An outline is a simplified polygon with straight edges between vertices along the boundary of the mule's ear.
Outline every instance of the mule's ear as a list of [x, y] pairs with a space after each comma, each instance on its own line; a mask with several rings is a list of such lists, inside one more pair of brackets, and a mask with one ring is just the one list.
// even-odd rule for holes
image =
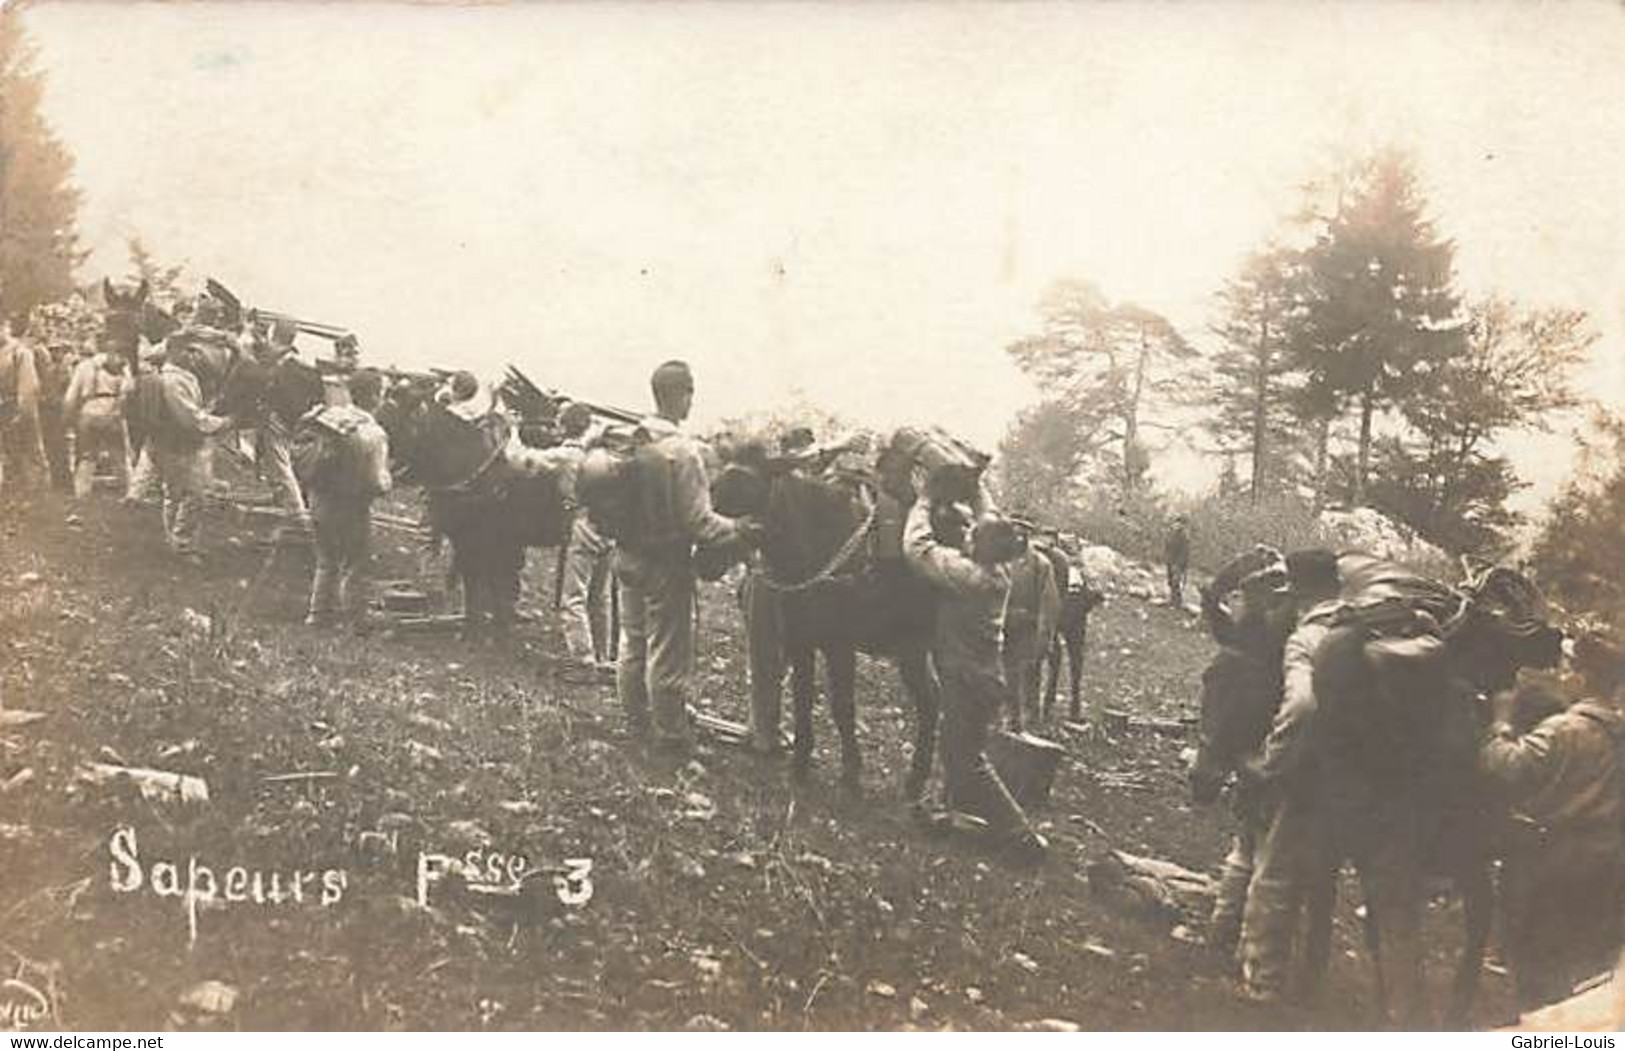
[[109, 278], [104, 277], [103, 282], [103, 287], [104, 299], [108, 307], [115, 307], [119, 302], [119, 297]]
[[137, 288], [132, 298], [135, 303], [139, 304], [145, 302], [148, 297], [150, 290], [150, 282], [145, 278], [143, 278]]

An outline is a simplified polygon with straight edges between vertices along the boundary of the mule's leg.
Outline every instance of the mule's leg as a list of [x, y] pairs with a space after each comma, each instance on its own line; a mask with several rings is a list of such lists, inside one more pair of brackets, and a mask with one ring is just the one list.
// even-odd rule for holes
[[815, 651], [809, 648], [794, 653], [791, 657], [791, 684], [793, 708], [794, 734], [792, 773], [798, 779], [805, 778], [811, 771], [814, 739], [812, 713], [815, 696]]
[[1307, 872], [1304, 902], [1305, 921], [1304, 957], [1301, 976], [1303, 998], [1313, 1000], [1322, 989], [1329, 962], [1334, 912], [1340, 866], [1332, 862], [1314, 864]]
[[857, 733], [855, 711], [855, 676], [856, 654], [852, 648], [839, 647], [823, 651], [831, 711], [841, 740], [842, 758], [842, 785], [849, 790], [858, 790], [861, 785], [861, 753]]
[[1069, 633], [1065, 640], [1068, 659], [1070, 712], [1072, 721], [1080, 721], [1082, 717], [1081, 700], [1081, 680], [1086, 639], [1086, 629], [1080, 626], [1075, 632]]
[[1051, 639], [1042, 659], [1043, 679], [1040, 703], [1040, 719], [1047, 724], [1051, 721], [1057, 694], [1062, 650], [1062, 632], [1056, 632]]
[[463, 639], [469, 642], [478, 642], [484, 635], [484, 618], [486, 605], [484, 577], [476, 558], [471, 557], [466, 559], [459, 572], [463, 596]]
[[1403, 1029], [1416, 1030], [1427, 1024], [1425, 1012], [1423, 952], [1421, 934], [1422, 889], [1419, 874], [1408, 858], [1394, 857], [1399, 851], [1387, 851], [1388, 855], [1367, 866], [1371, 871], [1366, 883], [1369, 890], [1367, 909], [1377, 921], [1381, 935], [1381, 958], [1386, 974], [1389, 998], [1394, 1018]]
[[1363, 933], [1367, 953], [1372, 963], [1374, 976], [1377, 1020], [1379, 1024], [1388, 1017], [1389, 991], [1388, 973], [1382, 952], [1381, 929], [1376, 911], [1372, 906], [1372, 893], [1366, 870], [1362, 867], [1359, 873], [1364, 899], [1364, 912]]
[[912, 806], [924, 801], [933, 766], [941, 704], [940, 686], [924, 649], [899, 657], [898, 668], [906, 691], [914, 705], [914, 738], [910, 769], [904, 787], [905, 800]]
[[1443, 1022], [1446, 1028], [1454, 1030], [1464, 1029], [1477, 993], [1486, 946], [1492, 921], [1494, 898], [1493, 882], [1488, 865], [1472, 865], [1457, 877], [1457, 888], [1461, 898], [1464, 924], [1464, 942], [1450, 1001]]

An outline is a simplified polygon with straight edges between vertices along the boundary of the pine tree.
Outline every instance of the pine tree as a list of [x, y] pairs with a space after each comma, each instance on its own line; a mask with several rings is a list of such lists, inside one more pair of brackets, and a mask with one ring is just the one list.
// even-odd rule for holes
[[1158, 409], [1181, 400], [1188, 378], [1182, 366], [1196, 355], [1175, 327], [1161, 315], [1132, 303], [1112, 304], [1092, 283], [1077, 281], [1063, 281], [1054, 286], [1041, 304], [1043, 332], [1016, 342], [1006, 349], [1020, 368], [1039, 382], [1048, 396], [1064, 402], [1091, 436], [1094, 447], [1109, 443], [1117, 447], [1120, 477], [1125, 493], [1140, 489], [1150, 462], [1149, 444], [1144, 437], [1145, 430], [1163, 425], [1153, 417]]
[[1365, 504], [1377, 415], [1404, 402], [1463, 347], [1458, 297], [1452, 288], [1454, 245], [1438, 237], [1427, 217], [1410, 162], [1404, 155], [1391, 151], [1378, 155], [1356, 175], [1315, 244], [1304, 253], [1309, 292], [1299, 364], [1308, 378], [1307, 394], [1335, 412], [1351, 406], [1358, 415], [1359, 427], [1352, 495], [1355, 504]]
[[34, 51], [25, 34], [18, 6], [0, 7], [0, 308], [13, 317], [27, 314], [35, 305], [63, 298], [74, 292], [73, 271], [83, 257], [78, 245], [75, 225], [80, 195], [72, 184], [73, 157], [44, 121], [40, 107], [44, 84], [43, 75], [34, 68]]
[[1300, 338], [1304, 309], [1303, 277], [1300, 254], [1274, 245], [1249, 257], [1238, 274], [1218, 293], [1224, 316], [1214, 330], [1224, 341], [1224, 348], [1212, 358], [1212, 413], [1207, 426], [1226, 448], [1245, 452], [1250, 465], [1250, 494], [1255, 503], [1268, 488], [1288, 480], [1291, 450], [1298, 443], [1291, 374], [1295, 366], [1295, 340]]

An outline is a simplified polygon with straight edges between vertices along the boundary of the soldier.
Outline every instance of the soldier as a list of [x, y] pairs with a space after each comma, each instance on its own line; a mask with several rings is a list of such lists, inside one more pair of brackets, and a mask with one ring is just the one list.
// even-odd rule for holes
[[208, 413], [202, 407], [201, 390], [196, 373], [195, 351], [179, 347], [169, 352], [158, 374], [157, 390], [161, 395], [161, 403], [149, 441], [162, 492], [163, 516], [166, 540], [172, 552], [194, 563], [201, 557], [198, 547], [200, 505], [207, 480], [203, 448], [208, 437], [230, 427], [231, 420]]
[[21, 327], [20, 319], [9, 327], [0, 324], [0, 495], [5, 493], [8, 481], [14, 486], [39, 487], [44, 477], [46, 461], [39, 423], [40, 375], [39, 355], [32, 346], [14, 336], [13, 329]]
[[372, 414], [382, 400], [382, 376], [375, 371], [360, 370], [348, 379], [349, 404], [321, 407], [314, 422], [332, 433], [331, 465], [311, 485], [311, 508], [317, 560], [306, 624], [329, 627], [341, 616], [357, 634], [367, 631], [368, 576], [370, 553], [370, 516], [372, 502], [391, 488], [387, 436]]
[[1010, 584], [1009, 563], [1021, 554], [1020, 535], [1013, 524], [993, 513], [984, 513], [966, 534], [966, 550], [938, 538], [933, 526], [933, 512], [928, 501], [920, 500], [908, 512], [904, 534], [905, 558], [941, 594], [932, 657], [942, 686], [941, 753], [949, 807], [984, 820], [995, 843], [1018, 865], [1040, 864], [1048, 845], [1031, 827], [1023, 810], [1009, 792], [984, 753], [989, 733], [1006, 701], [1007, 688], [1000, 672], [1000, 643], [1004, 610]]
[[125, 402], [134, 381], [128, 373], [128, 363], [105, 341], [100, 352], [80, 362], [74, 369], [63, 402], [65, 422], [74, 434], [75, 461], [73, 483], [74, 496], [82, 500], [92, 492], [99, 457], [106, 455], [111, 462], [122, 491], [128, 492], [130, 477], [130, 460], [124, 413]]
[[639, 471], [639, 526], [635, 540], [624, 541], [617, 547], [616, 570], [620, 591], [622, 645], [616, 687], [634, 737], [653, 735], [656, 746], [684, 753], [693, 747], [686, 711], [694, 660], [696, 583], [692, 559], [695, 545], [716, 545], [754, 538], [754, 527], [719, 516], [712, 509], [706, 471], [697, 443], [680, 429], [693, 407], [694, 381], [686, 362], [665, 362], [654, 371], [650, 384], [658, 412], [641, 423], [651, 440], [643, 461], [649, 469]]
[[1316, 549], [1291, 553], [1286, 560], [1292, 618], [1296, 625], [1285, 644], [1282, 663], [1282, 701], [1259, 756], [1249, 765], [1249, 790], [1265, 794], [1272, 802], [1255, 846], [1253, 875], [1248, 888], [1239, 947], [1245, 994], [1260, 1002], [1274, 1002], [1283, 995], [1315, 827], [1314, 807], [1304, 792], [1295, 790], [1305, 777], [1317, 700], [1314, 691], [1313, 660], [1330, 630], [1341, 590], [1336, 558], [1330, 551]]
[[1004, 615], [1004, 629], [1001, 658], [1011, 702], [1008, 723], [1011, 730], [1018, 733], [1024, 731], [1027, 715], [1038, 714], [1041, 660], [1053, 640], [1061, 609], [1061, 599], [1051, 560], [1038, 547], [1031, 546], [1010, 565], [1011, 583]]
[[52, 487], [59, 492], [72, 492], [73, 484], [68, 442], [68, 427], [64, 415], [64, 401], [75, 362], [71, 344], [62, 339], [51, 339], [46, 345], [46, 353], [37, 359], [40, 367], [40, 389], [39, 418], [43, 446]]
[[1494, 721], [1480, 750], [1479, 769], [1520, 821], [1503, 862], [1501, 897], [1505, 920], [1505, 942], [1522, 1010], [1565, 999], [1579, 982], [1605, 970], [1619, 949], [1622, 872], [1622, 792], [1625, 788], [1620, 749], [1625, 743], [1625, 722], [1614, 702], [1620, 682], [1619, 649], [1586, 637], [1576, 643], [1576, 664], [1581, 665], [1590, 694], [1566, 696], [1550, 689], [1526, 687], [1497, 694], [1491, 704]]
[[[256, 457], [262, 476], [269, 485], [283, 510], [286, 521], [285, 526], [301, 532], [308, 532], [312, 524], [302, 488], [292, 466], [291, 443], [293, 429], [298, 421], [284, 418], [276, 406], [270, 406], [256, 426]], [[269, 365], [274, 369], [299, 356], [295, 341], [297, 330], [291, 322], [279, 319], [272, 326]]]
[[613, 543], [601, 536], [579, 505], [576, 482], [587, 447], [586, 436], [592, 421], [592, 411], [582, 404], [569, 402], [559, 413], [557, 422], [564, 439], [558, 445], [539, 450], [524, 446], [515, 433], [505, 453], [509, 462], [521, 470], [541, 469], [555, 471], [561, 496], [573, 514], [568, 541], [562, 554], [560, 603], [563, 632], [569, 657], [577, 663], [607, 671], [609, 646], [605, 596]]
[[579, 508], [575, 488], [576, 478], [585, 449], [592, 413], [583, 404], [571, 403], [560, 412], [559, 423], [563, 438], [561, 446], [568, 454], [561, 462], [560, 487], [565, 499], [575, 509], [565, 555], [561, 607], [566, 645], [572, 658], [602, 670], [611, 669], [606, 590], [611, 586], [610, 573], [614, 544], [598, 532], [585, 512]]
[[1184, 602], [1183, 591], [1190, 555], [1190, 540], [1186, 515], [1181, 514], [1174, 517], [1165, 541], [1164, 551], [1170, 607], [1182, 607]]

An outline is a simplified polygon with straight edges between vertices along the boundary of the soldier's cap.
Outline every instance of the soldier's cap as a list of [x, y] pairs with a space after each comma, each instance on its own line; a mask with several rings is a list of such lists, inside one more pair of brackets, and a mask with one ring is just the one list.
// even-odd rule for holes
[[456, 400], [461, 401], [474, 397], [478, 393], [479, 387], [478, 380], [472, 373], [465, 370], [461, 370], [454, 374], [450, 383], [451, 394]]
[[592, 414], [590, 409], [584, 404], [577, 402], [571, 402], [566, 404], [560, 412], [558, 418], [559, 427], [568, 436], [574, 436], [583, 433], [591, 424]]
[[1311, 548], [1292, 552], [1286, 556], [1285, 565], [1290, 590], [1296, 595], [1315, 595], [1338, 590], [1340, 583], [1336, 556], [1332, 551], [1322, 548]]

